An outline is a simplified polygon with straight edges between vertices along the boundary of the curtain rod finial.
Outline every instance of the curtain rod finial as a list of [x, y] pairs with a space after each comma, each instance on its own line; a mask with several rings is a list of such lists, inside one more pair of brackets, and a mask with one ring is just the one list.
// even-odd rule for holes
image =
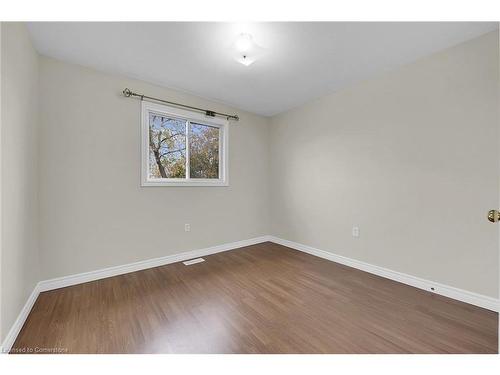
[[123, 95], [126, 97], [130, 97], [132, 94], [131, 90], [127, 88], [126, 87], [123, 91]]

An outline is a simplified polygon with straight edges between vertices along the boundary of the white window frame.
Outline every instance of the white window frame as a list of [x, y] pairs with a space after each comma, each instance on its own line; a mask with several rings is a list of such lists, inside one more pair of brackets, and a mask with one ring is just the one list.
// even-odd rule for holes
[[[212, 117], [196, 112], [161, 104], [143, 101], [141, 108], [141, 129], [142, 135], [141, 166], [141, 186], [145, 187], [152, 186], [228, 186], [228, 121], [222, 118]], [[219, 179], [192, 179], [189, 175], [189, 137], [186, 135], [186, 178], [182, 179], [176, 178], [167, 178], [149, 179], [149, 115], [151, 112], [184, 120], [203, 125], [214, 126], [219, 128]]]

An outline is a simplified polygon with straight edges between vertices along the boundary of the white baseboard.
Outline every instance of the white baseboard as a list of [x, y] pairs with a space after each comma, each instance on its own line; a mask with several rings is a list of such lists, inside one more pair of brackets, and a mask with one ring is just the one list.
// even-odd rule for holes
[[2, 344], [1, 348], [1, 353], [5, 354], [9, 352], [26, 320], [39, 294], [38, 286], [37, 284], [29, 297], [7, 335]]
[[39, 291], [41, 292], [65, 287], [119, 275], [178, 262], [222, 252], [269, 241], [270, 236], [263, 236], [254, 238], [215, 246], [166, 256], [127, 264], [78, 274], [61, 277], [42, 281], [38, 283]]
[[490, 310], [498, 312], [500, 305], [500, 300], [494, 298], [449, 286], [438, 283], [413, 276], [353, 259], [322, 250], [306, 245], [282, 239], [271, 235], [269, 241], [285, 246], [316, 256], [351, 267], [370, 273], [424, 290], [464, 302]]
[[40, 292], [42, 292], [74, 285], [119, 275], [164, 265], [183, 261], [239, 248], [269, 241], [271, 236], [263, 236], [254, 238], [215, 246], [152, 259], [132, 263], [98, 270], [41, 281], [35, 287], [33, 291], [2, 344], [1, 353], [8, 353], [12, 347], [34, 304]]

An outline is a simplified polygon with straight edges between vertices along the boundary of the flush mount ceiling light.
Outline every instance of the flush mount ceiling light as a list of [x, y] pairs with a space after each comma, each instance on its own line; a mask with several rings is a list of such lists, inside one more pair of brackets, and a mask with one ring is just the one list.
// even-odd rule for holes
[[246, 66], [250, 65], [257, 60], [258, 57], [260, 57], [263, 51], [263, 48], [257, 45], [254, 41], [252, 35], [245, 33], [241, 33], [238, 37], [233, 44], [234, 58], [236, 61]]

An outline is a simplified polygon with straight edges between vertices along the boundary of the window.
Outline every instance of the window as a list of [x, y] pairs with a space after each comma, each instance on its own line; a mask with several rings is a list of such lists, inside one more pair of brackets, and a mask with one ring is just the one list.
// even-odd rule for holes
[[142, 186], [227, 186], [227, 151], [228, 125], [225, 119], [209, 117], [199, 113], [153, 103], [142, 102]]

